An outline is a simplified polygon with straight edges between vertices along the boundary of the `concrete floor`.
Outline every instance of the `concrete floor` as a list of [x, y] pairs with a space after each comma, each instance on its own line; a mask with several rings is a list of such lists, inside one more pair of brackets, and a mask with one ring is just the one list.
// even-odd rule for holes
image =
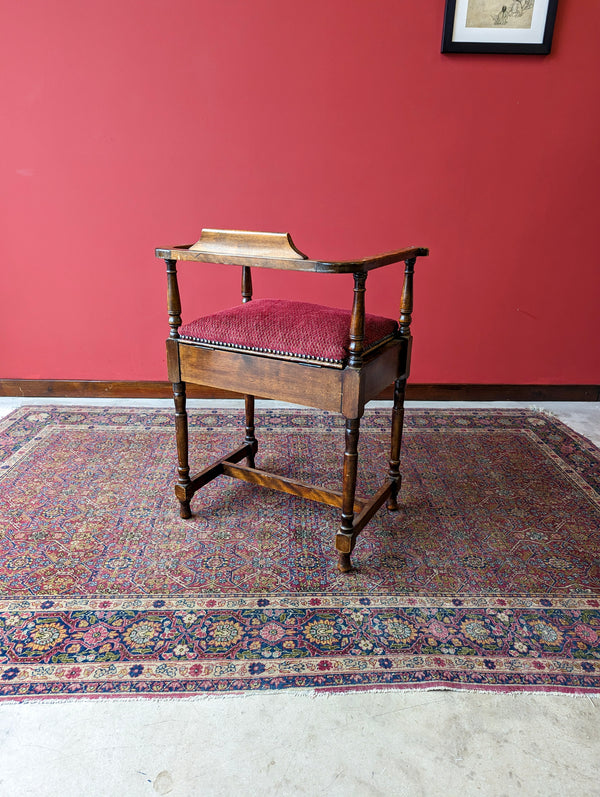
[[[77, 700], [55, 703], [3, 704], [0, 709], [0, 797], [52, 797], [165, 795], [210, 797], [220, 795], [365, 795], [462, 795], [600, 795], [600, 699], [557, 695], [479, 693], [439, 691], [398, 691], [320, 695], [298, 692], [168, 700]], [[600, 403], [539, 404], [600, 446]], [[0, 399], [0, 417], [19, 404], [59, 403], [40, 400]], [[73, 404], [120, 404], [164, 406], [164, 402], [77, 401]], [[513, 403], [445, 404], [441, 406], [517, 407], [530, 405]], [[415, 402], [409, 406], [440, 406]]]

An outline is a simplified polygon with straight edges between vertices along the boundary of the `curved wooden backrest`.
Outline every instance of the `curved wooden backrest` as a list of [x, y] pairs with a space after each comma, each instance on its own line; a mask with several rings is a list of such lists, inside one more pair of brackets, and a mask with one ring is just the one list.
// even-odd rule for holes
[[299, 251], [293, 242], [289, 233], [271, 233], [233, 230], [203, 229], [199, 241], [189, 247], [190, 251], [201, 252], [208, 254], [231, 255], [266, 258], [304, 260], [308, 259], [306, 255]]

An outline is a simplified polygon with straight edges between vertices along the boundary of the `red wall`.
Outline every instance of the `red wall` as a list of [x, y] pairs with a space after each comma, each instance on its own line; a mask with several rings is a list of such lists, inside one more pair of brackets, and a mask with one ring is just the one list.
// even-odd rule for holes
[[[2, 203], [0, 225], [4, 271], [0, 331], [0, 378], [134, 380], [166, 378], [163, 340], [167, 334], [164, 265], [153, 257], [154, 247], [195, 241], [203, 226], [291, 231], [297, 245], [312, 257], [358, 257], [410, 244], [430, 246], [431, 257], [417, 264], [413, 382], [600, 383], [597, 256], [600, 101], [600, 4], [595, 0], [560, 0], [552, 54], [548, 57], [440, 55], [444, 0], [219, 0], [53, 0], [30, 0], [4, 5], [0, 92], [4, 117], [1, 132]], [[347, 277], [285, 276], [268, 271], [255, 275], [256, 295], [283, 295], [291, 283], [292, 295], [349, 307], [352, 286]], [[238, 269], [187, 266], [183, 283], [195, 289], [195, 307], [184, 303], [184, 317], [238, 302]], [[384, 314], [397, 314], [400, 272], [386, 269], [369, 276], [368, 310]]]

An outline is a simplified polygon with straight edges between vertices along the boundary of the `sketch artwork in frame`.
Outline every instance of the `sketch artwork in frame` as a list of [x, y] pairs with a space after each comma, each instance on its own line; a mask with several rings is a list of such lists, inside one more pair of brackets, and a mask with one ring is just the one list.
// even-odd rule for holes
[[446, 0], [446, 6], [442, 44], [442, 52], [486, 53], [548, 54], [550, 51], [558, 0]]

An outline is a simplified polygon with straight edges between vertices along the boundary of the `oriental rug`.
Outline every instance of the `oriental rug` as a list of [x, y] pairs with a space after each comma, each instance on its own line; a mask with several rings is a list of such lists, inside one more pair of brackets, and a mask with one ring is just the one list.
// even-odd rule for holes
[[[600, 693], [600, 451], [555, 418], [528, 410], [408, 410], [402, 456], [401, 511], [392, 514], [382, 507], [360, 536], [353, 556], [356, 572], [339, 575], [333, 545], [339, 510], [220, 477], [194, 496], [192, 520], [180, 520], [172, 490], [176, 464], [172, 411], [121, 408], [25, 407], [14, 412], [0, 423], [0, 698], [16, 700], [53, 697], [174, 696], [275, 689], [454, 688]], [[258, 467], [338, 489], [344, 441], [342, 419], [334, 414], [305, 410], [268, 409], [257, 413]], [[244, 422], [242, 410], [191, 410], [190, 416], [191, 459], [197, 469], [240, 444]], [[369, 495], [380, 486], [387, 470], [389, 411], [368, 410], [361, 428], [359, 494]]]

